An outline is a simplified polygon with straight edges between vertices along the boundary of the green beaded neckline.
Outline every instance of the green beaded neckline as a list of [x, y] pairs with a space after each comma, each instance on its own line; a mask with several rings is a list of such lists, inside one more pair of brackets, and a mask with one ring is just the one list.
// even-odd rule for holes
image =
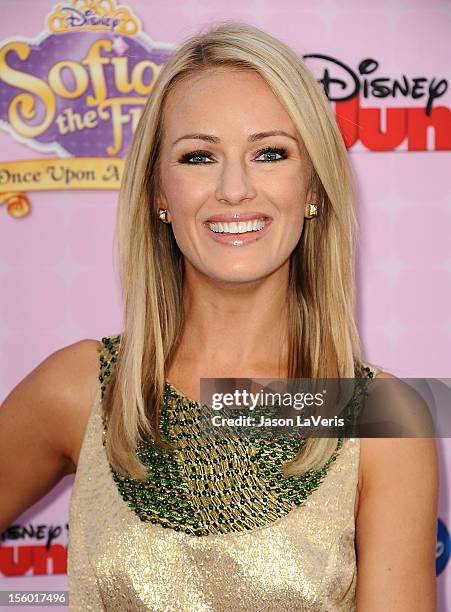
[[[325, 478], [331, 465], [337, 458], [344, 439], [338, 438], [336, 449], [328, 460], [320, 469], [307, 472], [300, 477], [283, 475], [279, 466], [296, 456], [305, 439], [287, 438], [207, 438], [202, 435], [199, 423], [201, 407], [198, 403], [184, 396], [167, 381], [164, 390], [160, 426], [164, 437], [177, 443], [179, 448], [171, 452], [161, 451], [151, 443], [139, 443], [136, 453], [140, 460], [149, 469], [149, 478], [144, 482], [120, 476], [110, 465], [111, 473], [123, 500], [143, 522], [149, 522], [197, 536], [243, 531], [263, 527], [284, 516], [295, 507], [301, 505]], [[102, 399], [117, 356], [121, 335], [103, 337], [98, 346], [100, 365], [99, 379]], [[107, 427], [105, 416], [102, 411], [104, 446], [106, 441]], [[373, 378], [374, 372], [365, 366], [366, 378]]]

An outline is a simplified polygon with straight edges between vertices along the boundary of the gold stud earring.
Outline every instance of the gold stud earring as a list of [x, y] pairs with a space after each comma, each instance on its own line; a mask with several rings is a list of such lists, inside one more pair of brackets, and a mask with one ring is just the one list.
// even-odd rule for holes
[[308, 218], [311, 218], [317, 216], [318, 212], [318, 208], [316, 204], [314, 204], [310, 203], [308, 207]]
[[165, 209], [161, 209], [161, 207], [158, 211], [158, 215], [161, 221], [165, 223], [169, 223], [168, 216], [168, 211]]

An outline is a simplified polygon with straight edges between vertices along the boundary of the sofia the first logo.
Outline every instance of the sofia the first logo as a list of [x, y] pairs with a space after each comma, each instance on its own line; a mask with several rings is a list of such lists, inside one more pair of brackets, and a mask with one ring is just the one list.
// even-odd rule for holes
[[142, 32], [140, 21], [131, 9], [112, 0], [73, 0], [56, 6], [46, 18], [47, 29], [34, 41], [15, 36], [2, 42], [0, 50], [0, 126], [16, 139], [41, 152], [57, 154], [58, 158], [0, 163], [0, 204], [6, 201], [8, 213], [17, 217], [26, 215], [31, 207], [24, 191], [62, 189], [117, 189], [120, 183], [124, 157], [148, 96], [162, 67], [173, 49], [172, 45], [154, 42]]
[[116, 5], [114, 0], [73, 0], [71, 6], [58, 5], [47, 19], [49, 31], [37, 42], [16, 39], [5, 43], [0, 50], [0, 96], [3, 102], [0, 108], [1, 125], [17, 138], [26, 140], [27, 144], [41, 151], [55, 151], [62, 157], [71, 156], [124, 156], [146, 100], [160, 71], [170, 52], [170, 46], [158, 46], [142, 35], [137, 36], [141, 29], [138, 19], [128, 8]]

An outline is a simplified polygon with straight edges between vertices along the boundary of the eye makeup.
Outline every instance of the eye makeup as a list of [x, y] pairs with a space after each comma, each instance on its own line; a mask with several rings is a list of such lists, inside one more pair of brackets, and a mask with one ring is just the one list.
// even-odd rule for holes
[[[288, 155], [287, 150], [283, 147], [268, 146], [261, 149], [256, 153], [257, 157], [271, 153], [271, 154], [275, 154], [280, 156], [280, 158], [259, 160], [265, 163], [270, 162], [274, 162], [281, 161], [289, 156]], [[191, 160], [196, 157], [199, 158], [205, 157], [206, 158], [211, 158], [211, 153], [207, 151], [203, 150], [196, 150], [191, 152], [184, 154], [178, 159], [179, 163], [182, 163], [194, 165], [200, 165], [205, 163], [203, 162], [192, 162]], [[211, 161], [206, 163], [212, 163]]]

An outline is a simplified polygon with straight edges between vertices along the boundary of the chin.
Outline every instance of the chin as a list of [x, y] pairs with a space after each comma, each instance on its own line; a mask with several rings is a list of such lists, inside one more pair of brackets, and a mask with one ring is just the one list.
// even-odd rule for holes
[[247, 283], [256, 282], [263, 279], [272, 273], [276, 268], [268, 266], [267, 268], [259, 266], [258, 270], [255, 265], [253, 266], [245, 266], [237, 267], [234, 269], [228, 269], [226, 272], [224, 269], [218, 270], [217, 269], [213, 270], [211, 269], [203, 272], [212, 280], [225, 283]]

